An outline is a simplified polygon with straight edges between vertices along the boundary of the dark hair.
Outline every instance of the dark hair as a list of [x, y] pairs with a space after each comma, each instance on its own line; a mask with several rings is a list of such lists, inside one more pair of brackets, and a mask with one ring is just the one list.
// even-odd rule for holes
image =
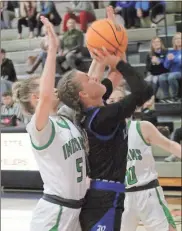
[[12, 92], [8, 91], [6, 93], [5, 91], [2, 95], [2, 97], [4, 97], [11, 96], [12, 98]]
[[1, 49], [1, 53], [5, 54], [6, 53], [5, 49]]

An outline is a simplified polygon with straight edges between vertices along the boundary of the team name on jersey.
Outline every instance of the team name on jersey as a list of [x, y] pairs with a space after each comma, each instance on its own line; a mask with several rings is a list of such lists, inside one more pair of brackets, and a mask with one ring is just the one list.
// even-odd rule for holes
[[63, 148], [64, 156], [65, 160], [75, 153], [80, 150], [84, 150], [84, 139], [81, 137], [77, 137], [79, 138], [73, 138], [70, 140], [65, 144], [64, 144], [62, 148]]
[[138, 160], [142, 160], [142, 158], [141, 151], [138, 149], [130, 149], [128, 150], [127, 161]]

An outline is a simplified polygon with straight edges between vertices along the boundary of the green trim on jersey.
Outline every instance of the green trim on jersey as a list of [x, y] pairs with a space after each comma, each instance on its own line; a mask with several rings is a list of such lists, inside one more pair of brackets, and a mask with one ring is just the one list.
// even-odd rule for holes
[[161, 205], [167, 220], [170, 225], [174, 228], [176, 228], [176, 225], [172, 216], [168, 208], [167, 207], [162, 201], [160, 197], [159, 191], [158, 191], [156, 187], [155, 191], [156, 189], [156, 193], [160, 204]]
[[140, 136], [144, 142], [147, 146], [152, 146], [148, 143], [147, 142], [144, 138], [142, 134], [141, 129], [140, 123], [138, 120], [136, 123], [136, 128]]
[[63, 209], [61, 205], [60, 209], [56, 222], [56, 224], [48, 231], [58, 231], [59, 225], [61, 219], [62, 211]]
[[33, 142], [31, 136], [30, 137], [32, 146], [34, 147], [32, 148], [36, 148], [35, 149], [40, 151], [45, 149], [49, 147], [53, 141], [55, 137], [56, 131], [55, 133], [55, 129], [54, 122], [50, 119], [52, 126], [52, 132], [50, 138], [47, 143], [47, 144], [44, 145], [40, 147], [36, 146]]
[[61, 120], [56, 122], [58, 125], [59, 126], [63, 128], [69, 129], [70, 131], [70, 128], [66, 120], [61, 117]]
[[131, 124], [131, 120], [128, 120], [127, 124], [128, 130]]

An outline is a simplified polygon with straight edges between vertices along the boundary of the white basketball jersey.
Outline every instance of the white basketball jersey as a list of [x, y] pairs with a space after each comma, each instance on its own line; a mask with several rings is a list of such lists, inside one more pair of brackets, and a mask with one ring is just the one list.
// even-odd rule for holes
[[128, 148], [127, 165], [126, 178], [125, 176], [126, 187], [129, 188], [136, 186], [140, 186], [145, 185], [152, 181], [153, 180], [158, 178], [158, 173], [156, 172], [155, 165], [155, 161], [153, 157], [152, 151], [152, 147], [148, 144], [145, 141], [142, 135], [140, 127], [140, 122], [138, 121], [131, 121], [129, 125], [128, 136]]
[[[49, 140], [45, 146], [38, 147], [34, 144], [32, 138], [32, 146], [42, 179], [44, 183], [44, 193], [52, 195], [56, 195], [68, 199], [73, 199], [78, 200], [84, 197], [86, 192], [86, 168], [85, 153], [83, 145], [83, 139], [80, 133], [76, 127], [68, 120], [66, 118], [57, 120], [50, 118], [52, 129], [52, 133]], [[31, 126], [31, 122], [27, 126], [27, 131], [29, 131]]]

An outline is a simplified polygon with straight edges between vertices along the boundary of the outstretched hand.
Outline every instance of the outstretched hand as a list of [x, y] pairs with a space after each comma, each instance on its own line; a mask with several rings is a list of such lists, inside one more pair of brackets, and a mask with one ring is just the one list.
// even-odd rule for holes
[[108, 19], [112, 21], [115, 25], [118, 30], [120, 30], [121, 29], [119, 24], [117, 23], [115, 15], [114, 10], [112, 6], [109, 6], [106, 8], [107, 14]]
[[45, 28], [47, 32], [49, 44], [49, 49], [56, 49], [56, 51], [57, 51], [59, 44], [58, 38], [54, 30], [54, 27], [53, 26], [47, 18], [43, 16], [40, 17], [41, 21], [45, 27]]

